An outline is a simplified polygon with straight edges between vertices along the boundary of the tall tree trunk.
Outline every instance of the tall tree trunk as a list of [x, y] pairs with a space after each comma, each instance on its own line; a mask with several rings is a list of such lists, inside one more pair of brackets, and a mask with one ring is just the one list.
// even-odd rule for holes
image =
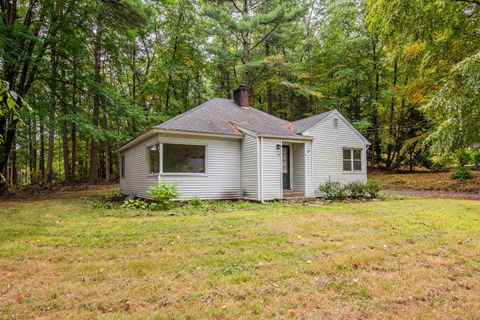
[[[268, 113], [271, 114], [273, 114], [273, 102], [272, 89], [270, 81], [268, 79], [267, 84], [267, 92], [266, 97], [268, 109]], [[268, 41], [265, 41], [265, 55], [267, 58], [270, 54], [270, 46]]]
[[72, 97], [72, 115], [74, 120], [72, 120], [71, 125], [71, 176], [72, 182], [74, 182], [76, 178], [76, 147], [77, 149], [76, 140], [76, 112], [77, 100], [76, 102], [77, 96], [77, 75], [75, 71], [74, 72], [73, 86]]
[[44, 126], [42, 118], [41, 117], [39, 121], [40, 123], [40, 143], [39, 162], [39, 170], [42, 181], [44, 180], [45, 176], [45, 145], [44, 130]]
[[[395, 100], [396, 98], [395, 93], [392, 96], [390, 105], [389, 122], [389, 135], [390, 139], [393, 137], [394, 131], [394, 120], [395, 104]], [[392, 162], [393, 160], [392, 156], [394, 147], [394, 143], [393, 145], [390, 140], [389, 142], [387, 148], [387, 158], [386, 165], [387, 169], [391, 169]], [[393, 84], [392, 89], [394, 90], [396, 89], [398, 74], [398, 59], [396, 56], [394, 60], [393, 79]]]
[[55, 116], [56, 116], [57, 90], [57, 79], [58, 59], [55, 49], [52, 49], [51, 62], [51, 82], [50, 86], [51, 92], [51, 103], [49, 115], [49, 124], [48, 147], [47, 159], [46, 180], [47, 184], [51, 184], [52, 180], [53, 172], [54, 143], [55, 135], [55, 127], [56, 121]]
[[[95, 72], [95, 82], [97, 86], [97, 91], [100, 87], [101, 83], [101, 31], [97, 24], [94, 54], [95, 64], [94, 68]], [[90, 162], [89, 183], [94, 184], [96, 181], [98, 176], [97, 169], [97, 144], [98, 142], [94, 134], [92, 137], [90, 152]], [[94, 130], [98, 129], [99, 121], [100, 97], [100, 93], [96, 91], [93, 101], [93, 115], [92, 122]]]
[[68, 115], [67, 104], [67, 91], [65, 79], [65, 68], [62, 68], [61, 73], [62, 84], [61, 88], [62, 94], [61, 102], [62, 122], [62, 133], [63, 155], [64, 179], [64, 183], [70, 184], [72, 183], [70, 171], [69, 158], [68, 132], [68, 124], [67, 119]]
[[10, 179], [12, 187], [17, 185], [17, 159], [16, 144], [17, 134], [15, 133], [12, 143], [11, 160], [11, 177]]

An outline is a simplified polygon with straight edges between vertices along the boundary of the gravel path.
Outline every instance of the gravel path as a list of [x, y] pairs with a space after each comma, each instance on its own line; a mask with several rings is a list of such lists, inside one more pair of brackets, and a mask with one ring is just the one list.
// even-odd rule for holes
[[440, 198], [463, 199], [476, 200], [480, 200], [480, 192], [478, 193], [457, 192], [451, 191], [427, 190], [382, 190], [383, 193], [404, 196], [416, 196], [432, 198]]

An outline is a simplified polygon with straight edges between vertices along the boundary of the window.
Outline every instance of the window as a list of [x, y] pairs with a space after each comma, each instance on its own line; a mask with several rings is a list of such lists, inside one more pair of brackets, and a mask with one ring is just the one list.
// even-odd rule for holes
[[338, 118], [334, 118], [333, 121], [333, 125], [334, 129], [338, 129]]
[[360, 149], [343, 149], [343, 171], [362, 171], [362, 150]]
[[125, 155], [121, 155], [121, 177], [124, 178], [125, 176]]
[[163, 173], [205, 173], [205, 163], [206, 147], [203, 145], [192, 145], [170, 144], [163, 144]]
[[149, 166], [149, 173], [151, 174], [155, 174], [160, 172], [159, 170], [160, 166], [160, 162], [159, 145], [157, 144], [148, 148]]

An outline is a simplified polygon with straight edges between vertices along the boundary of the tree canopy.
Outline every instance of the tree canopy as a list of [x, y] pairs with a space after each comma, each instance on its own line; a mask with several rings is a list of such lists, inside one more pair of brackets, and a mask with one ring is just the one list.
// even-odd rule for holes
[[112, 180], [118, 178], [118, 159], [114, 151], [124, 142], [152, 126], [190, 109], [212, 97], [232, 98], [232, 92], [242, 82], [250, 89], [252, 106], [288, 120], [294, 120], [332, 109], [339, 109], [372, 143], [369, 153], [369, 165], [395, 169], [425, 165], [460, 152], [480, 141], [480, 2], [467, 0], [157, 0], [63, 0], [1, 0], [0, 39], [0, 172], [9, 185], [42, 183]]

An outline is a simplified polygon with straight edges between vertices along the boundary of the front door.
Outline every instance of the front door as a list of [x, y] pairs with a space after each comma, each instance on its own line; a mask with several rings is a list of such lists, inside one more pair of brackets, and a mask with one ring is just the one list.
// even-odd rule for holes
[[290, 189], [290, 147], [288, 146], [282, 146], [282, 169], [283, 185], [283, 189]]

